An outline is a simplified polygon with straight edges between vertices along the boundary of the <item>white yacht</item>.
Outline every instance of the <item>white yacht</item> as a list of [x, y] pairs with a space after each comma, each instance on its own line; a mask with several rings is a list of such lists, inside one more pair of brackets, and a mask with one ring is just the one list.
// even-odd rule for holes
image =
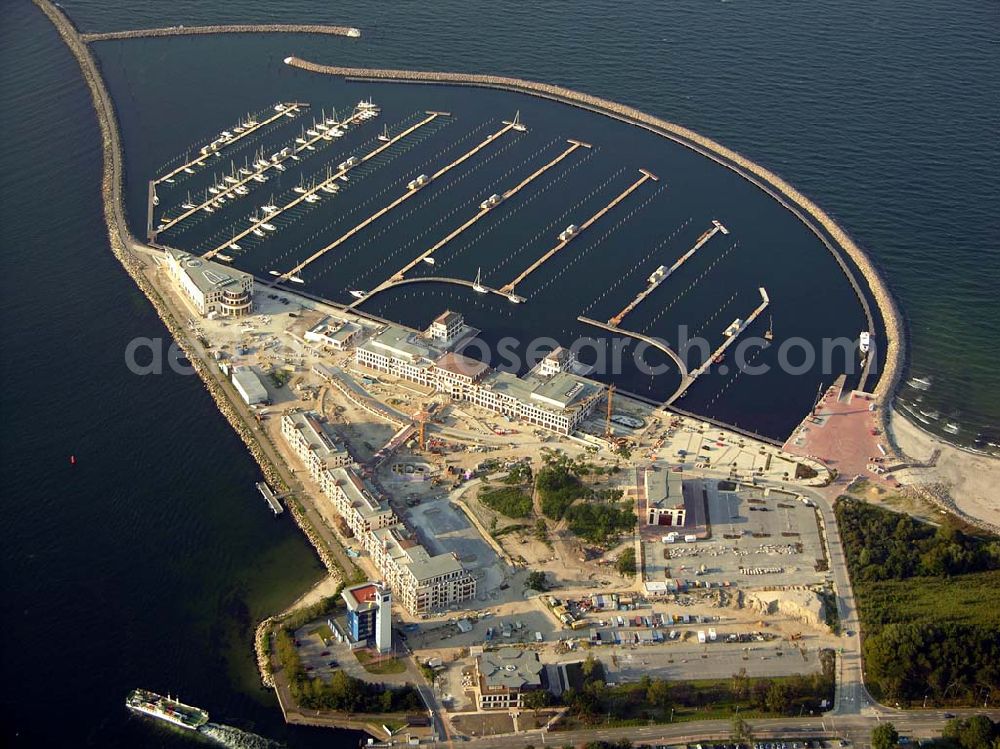
[[367, 294], [367, 292], [360, 290], [351, 290], [350, 293], [353, 296], [359, 299], [364, 298]]
[[390, 138], [387, 125], [385, 125], [382, 133], [378, 136], [378, 140], [384, 142], [389, 142]]
[[266, 236], [262, 230], [258, 228], [254, 228], [251, 233], [255, 236], [262, 238]]
[[483, 294], [484, 293], [488, 293], [488, 289], [485, 288], [481, 283], [481, 268], [477, 268], [477, 274], [474, 282], [472, 287], [475, 292]]
[[261, 224], [261, 227], [265, 230], [269, 232], [273, 232], [276, 231], [276, 227], [272, 224], [266, 222]]

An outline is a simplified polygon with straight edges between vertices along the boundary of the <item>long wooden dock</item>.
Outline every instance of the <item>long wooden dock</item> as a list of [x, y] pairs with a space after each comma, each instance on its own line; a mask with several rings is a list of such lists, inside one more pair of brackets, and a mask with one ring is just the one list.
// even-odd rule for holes
[[[186, 209], [183, 213], [157, 227], [152, 236], [168, 230], [222, 198], [227, 199], [234, 195], [236, 189], [255, 181], [255, 177], [263, 175], [270, 170], [290, 159], [292, 155], [297, 156], [304, 151], [310, 150], [315, 143], [324, 138], [327, 130], [316, 136], [307, 138], [304, 144], [293, 143], [290, 153], [275, 160], [269, 160], [265, 166], [256, 168], [251, 174], [243, 177], [234, 183], [227, 183], [223, 190], [190, 209]], [[362, 120], [360, 112], [356, 112], [347, 119], [336, 123], [331, 127], [340, 127], [351, 126]]]
[[664, 274], [654, 280], [618, 313], [608, 320], [608, 325], [619, 326], [624, 318], [631, 312], [666, 280], [717, 233], [726, 229], [716, 221], [712, 228], [703, 233], [689, 250], [676, 260]]
[[659, 179], [655, 175], [644, 169], [640, 169], [641, 177], [600, 210], [588, 219], [573, 233], [567, 236], [527, 268], [511, 282], [500, 289], [505, 293], [512, 294], [518, 285], [588, 228], [625, 199], [647, 181]]
[[293, 115], [309, 105], [306, 103], [298, 102], [278, 103], [284, 108], [269, 117], [248, 128], [244, 128], [243, 132], [235, 134], [218, 149], [207, 153], [201, 153], [198, 157], [183, 164], [168, 173], [153, 180], [154, 185], [173, 178], [178, 174], [197, 165], [201, 165], [207, 160], [220, 153], [225, 149], [235, 144], [264, 127], [291, 113]]
[[305, 201], [308, 197], [318, 192], [324, 187], [334, 183], [351, 170], [375, 157], [412, 133], [447, 113], [435, 112], [429, 112], [426, 117], [380, 145], [359, 159], [355, 164], [339, 168], [328, 178], [308, 189], [285, 205], [272, 212], [262, 219], [251, 223], [249, 227], [217, 247], [203, 254], [203, 258], [210, 259], [226, 248], [231, 244], [259, 229], [265, 223], [269, 223], [275, 218]]
[[296, 277], [302, 270], [392, 210], [408, 200], [450, 171], [474, 156], [480, 151], [496, 141], [508, 132], [517, 128], [516, 123], [505, 123], [503, 127], [498, 130], [461, 156], [430, 175], [425, 183], [419, 187], [407, 189], [402, 195], [367, 218], [329, 244], [320, 249], [288, 271], [278, 276], [278, 283]]
[[[353, 303], [348, 307], [353, 307], [402, 281], [406, 273], [430, 257], [441, 248], [450, 242], [498, 207], [494, 206], [481, 207], [473, 216], [425, 251], [420, 254], [401, 268], [394, 274], [367, 293], [363, 299]], [[523, 179], [516, 185], [500, 194], [502, 203], [511, 198], [536, 179], [561, 162], [577, 150], [581, 148], [591, 148], [591, 145], [577, 140], [568, 139], [569, 147], [554, 158]]]

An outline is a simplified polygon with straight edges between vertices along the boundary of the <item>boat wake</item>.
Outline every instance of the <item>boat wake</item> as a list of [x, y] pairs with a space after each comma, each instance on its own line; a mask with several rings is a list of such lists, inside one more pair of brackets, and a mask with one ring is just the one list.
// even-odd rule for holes
[[231, 726], [209, 723], [200, 728], [199, 732], [219, 744], [230, 749], [278, 749], [285, 746], [280, 743], [246, 731]]

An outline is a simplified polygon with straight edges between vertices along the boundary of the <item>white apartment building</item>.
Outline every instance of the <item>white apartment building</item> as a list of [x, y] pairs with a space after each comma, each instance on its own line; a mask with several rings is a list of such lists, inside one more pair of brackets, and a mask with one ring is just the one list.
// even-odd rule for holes
[[352, 463], [351, 456], [343, 446], [337, 443], [316, 414], [311, 412], [298, 412], [286, 414], [282, 417], [281, 426], [282, 435], [308, 469], [312, 478], [318, 481], [323, 470], [346, 466]]
[[336, 468], [323, 471], [320, 480], [321, 488], [333, 503], [335, 508], [351, 529], [357, 538], [364, 540], [369, 532], [397, 524], [399, 520], [386, 501], [376, 497], [374, 493], [354, 471], [346, 468]]
[[[592, 413], [604, 386], [572, 373], [573, 355], [560, 347], [548, 355], [532, 373], [523, 378], [504, 372], [492, 372], [487, 365], [457, 353], [443, 353], [426, 339], [399, 326], [391, 325], [356, 349], [355, 359], [358, 364], [446, 393], [458, 400], [464, 400], [509, 417], [569, 435]], [[455, 326], [454, 313], [445, 313], [431, 326], [442, 335], [448, 335], [449, 326]]]
[[401, 523], [373, 531], [366, 536], [367, 550], [389, 586], [395, 593], [400, 603], [412, 613], [420, 613], [454, 603], [472, 599], [476, 596], [477, 581], [453, 554], [448, 553], [432, 556], [417, 542]]
[[463, 316], [459, 313], [451, 311], [445, 311], [434, 320], [427, 331], [428, 337], [439, 343], [447, 343], [455, 340], [465, 328], [464, 320]]
[[183, 294], [191, 303], [200, 315], [207, 317], [238, 317], [250, 315], [253, 305], [253, 276], [209, 260], [172, 248], [166, 248], [164, 255], [168, 272]]

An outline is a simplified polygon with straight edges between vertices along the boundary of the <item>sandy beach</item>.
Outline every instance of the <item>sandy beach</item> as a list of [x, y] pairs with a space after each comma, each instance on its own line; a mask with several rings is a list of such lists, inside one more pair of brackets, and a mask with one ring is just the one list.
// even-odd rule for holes
[[915, 461], [928, 461], [936, 449], [941, 451], [935, 465], [927, 468], [908, 468], [895, 474], [901, 483], [908, 485], [936, 485], [944, 489], [959, 510], [969, 516], [992, 526], [995, 531], [1000, 528], [1000, 459], [960, 449], [923, 431], [893, 409], [889, 420], [895, 442], [904, 453]]

